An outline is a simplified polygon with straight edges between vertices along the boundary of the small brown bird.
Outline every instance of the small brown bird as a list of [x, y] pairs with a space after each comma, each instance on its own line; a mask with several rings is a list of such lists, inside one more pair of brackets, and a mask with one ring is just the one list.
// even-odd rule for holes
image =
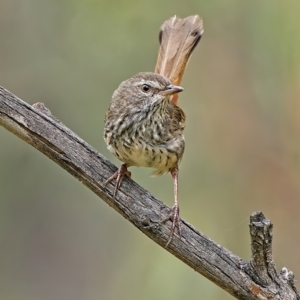
[[155, 72], [145, 72], [139, 73], [127, 80], [122, 82], [118, 88], [113, 94], [111, 103], [105, 116], [104, 138], [108, 148], [123, 163], [116, 173], [111, 176], [105, 183], [105, 185], [116, 178], [114, 197], [121, 184], [124, 175], [131, 176], [131, 174], [127, 169], [132, 166], [154, 168], [153, 175], [159, 175], [170, 172], [174, 182], [175, 202], [171, 213], [162, 222], [172, 220], [171, 232], [166, 247], [171, 243], [176, 227], [181, 237], [178, 198], [178, 166], [184, 153], [185, 143], [183, 132], [185, 125], [185, 114], [178, 105], [178, 93], [184, 90], [180, 85], [188, 60], [203, 34], [203, 23], [198, 15], [180, 19], [175, 16], [164, 22], [159, 34], [160, 47]]

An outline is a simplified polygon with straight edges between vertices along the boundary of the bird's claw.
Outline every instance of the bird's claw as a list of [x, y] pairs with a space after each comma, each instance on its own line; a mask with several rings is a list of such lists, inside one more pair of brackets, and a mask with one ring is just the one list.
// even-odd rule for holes
[[164, 223], [169, 220], [172, 220], [172, 224], [169, 238], [167, 243], [165, 247], [167, 248], [171, 242], [173, 238], [175, 231], [175, 230], [177, 227], [177, 231], [180, 238], [181, 240], [181, 223], [179, 215], [179, 207], [178, 205], [174, 205], [170, 214], [160, 222], [163, 223]]
[[116, 179], [116, 182], [113, 195], [113, 198], [115, 198], [116, 194], [119, 189], [124, 176], [124, 175], [128, 175], [126, 176], [131, 177], [131, 172], [127, 170], [127, 166], [126, 164], [122, 164], [116, 172], [110, 177], [105, 181], [104, 186], [104, 188], [107, 184], [115, 179]]

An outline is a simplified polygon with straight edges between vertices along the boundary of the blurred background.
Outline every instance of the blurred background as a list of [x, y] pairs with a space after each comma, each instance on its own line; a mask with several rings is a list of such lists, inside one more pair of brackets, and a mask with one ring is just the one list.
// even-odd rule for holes
[[[186, 151], [180, 169], [180, 192], [181, 216], [205, 234], [244, 259], [250, 259], [249, 216], [253, 211], [262, 210], [274, 224], [274, 258], [278, 270], [284, 266], [294, 271], [299, 289], [300, 267], [299, 261], [300, 233], [300, 37], [299, 1], [224, 1], [218, 0], [154, 1], [54, 0], [12, 0], [0, 2], [0, 84], [28, 103], [43, 102], [63, 123], [116, 164], [121, 165], [107, 150], [102, 137], [104, 115], [113, 92], [121, 81], [140, 71], [152, 71], [155, 65], [158, 47], [158, 31], [164, 20], [176, 14], [181, 17], [197, 14], [203, 17], [205, 32], [190, 62], [182, 84], [186, 90], [180, 96], [180, 105], [187, 114]], [[202, 299], [225, 300], [233, 298], [151, 241], [70, 175], [46, 157], [1, 127], [0, 138], [0, 298], [12, 300], [141, 299]], [[173, 205], [173, 189], [171, 176], [150, 178], [150, 170], [132, 168], [133, 179], [169, 205]]]

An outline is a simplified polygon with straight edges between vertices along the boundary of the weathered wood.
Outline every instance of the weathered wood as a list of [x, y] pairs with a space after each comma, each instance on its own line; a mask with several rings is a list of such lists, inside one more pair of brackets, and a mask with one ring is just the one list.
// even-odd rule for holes
[[[114, 185], [110, 184], [104, 189], [103, 183], [117, 168], [104, 157], [54, 117], [44, 105], [40, 103], [31, 106], [18, 98], [0, 86], [0, 125], [7, 129], [46, 155], [71, 174], [117, 211], [150, 238], [164, 248], [169, 236], [170, 221], [163, 225], [159, 222], [170, 212], [170, 208], [141, 187], [129, 178], [125, 178], [115, 200], [112, 197]], [[250, 222], [250, 228], [252, 255], [250, 262], [245, 261], [211, 240], [182, 219], [182, 238], [175, 237], [167, 250], [195, 270], [212, 281], [238, 299], [280, 299], [293, 300], [300, 299], [299, 294], [295, 288], [293, 274], [283, 267], [279, 275], [276, 271], [272, 256], [272, 223], [266, 219], [262, 213], [258, 212], [251, 215]]]

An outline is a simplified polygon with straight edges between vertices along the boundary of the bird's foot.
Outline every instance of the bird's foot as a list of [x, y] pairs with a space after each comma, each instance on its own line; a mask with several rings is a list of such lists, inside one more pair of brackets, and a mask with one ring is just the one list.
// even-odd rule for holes
[[115, 199], [116, 194], [119, 189], [124, 176], [124, 175], [128, 175], [126, 176], [131, 177], [131, 173], [132, 172], [128, 171], [127, 166], [126, 164], [122, 164], [116, 172], [110, 177], [105, 181], [104, 186], [104, 188], [107, 184], [115, 179], [116, 179], [116, 182], [114, 190], [113, 196]]
[[174, 205], [170, 214], [165, 218], [161, 221], [161, 223], [165, 223], [166, 221], [171, 220], [172, 222], [171, 230], [170, 234], [166, 247], [168, 247], [172, 240], [175, 232], [176, 227], [177, 229], [177, 231], [180, 238], [181, 238], [181, 223], [179, 215], [179, 207], [178, 205]]

